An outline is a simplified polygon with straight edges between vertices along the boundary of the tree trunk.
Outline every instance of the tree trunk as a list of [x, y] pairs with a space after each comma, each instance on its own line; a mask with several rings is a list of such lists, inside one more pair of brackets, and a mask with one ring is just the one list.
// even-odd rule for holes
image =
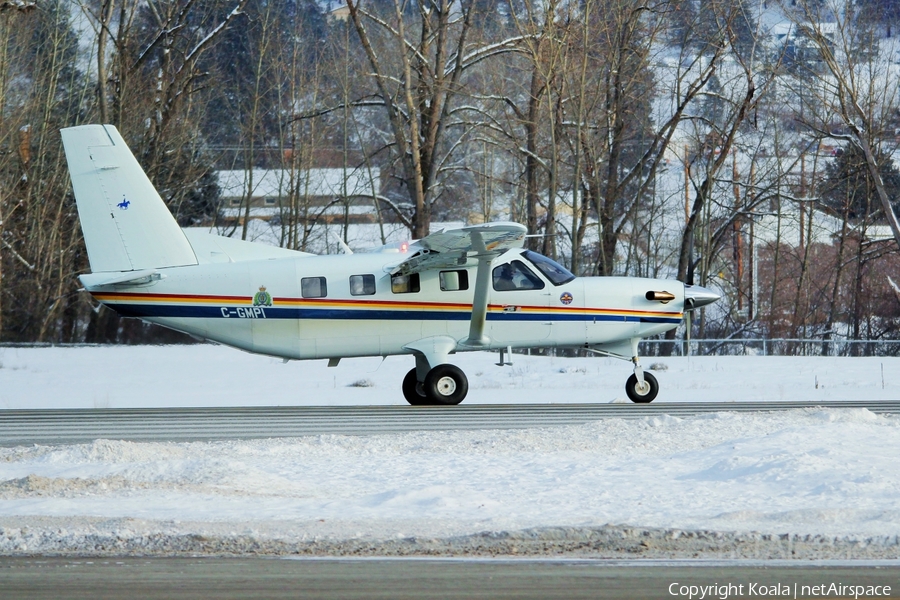
[[[524, 125], [526, 137], [525, 178], [525, 190], [526, 226], [529, 234], [534, 235], [539, 234], [538, 219], [538, 208], [539, 192], [538, 173], [539, 165], [537, 157], [537, 135], [540, 100], [543, 89], [536, 65], [532, 70], [527, 118]], [[539, 239], [531, 237], [526, 240], [527, 247], [532, 250], [537, 250], [539, 246]]]

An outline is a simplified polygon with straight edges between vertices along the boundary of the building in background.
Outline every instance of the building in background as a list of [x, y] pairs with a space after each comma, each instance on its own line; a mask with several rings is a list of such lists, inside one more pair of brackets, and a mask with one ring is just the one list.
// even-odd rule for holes
[[382, 190], [381, 174], [378, 168], [364, 169], [318, 168], [306, 170], [272, 169], [234, 170], [221, 170], [216, 172], [221, 193], [221, 218], [226, 223], [242, 223], [246, 215], [249, 202], [249, 218], [269, 220], [293, 215], [298, 221], [313, 220], [328, 223], [371, 223], [377, 221], [377, 211], [375, 203]]

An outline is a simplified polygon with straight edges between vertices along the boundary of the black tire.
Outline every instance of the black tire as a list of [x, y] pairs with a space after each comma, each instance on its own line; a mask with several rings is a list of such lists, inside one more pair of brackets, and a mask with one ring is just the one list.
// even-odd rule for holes
[[418, 384], [415, 367], [407, 373], [402, 382], [402, 391], [405, 398], [410, 405], [426, 405], [431, 403], [427, 397], [419, 392], [418, 388]]
[[468, 389], [468, 381], [463, 371], [454, 365], [450, 364], [441, 364], [431, 369], [426, 376], [424, 384], [424, 392], [432, 404], [443, 405], [458, 405], [466, 397]]
[[632, 374], [628, 379], [626, 383], [626, 393], [631, 400], [636, 403], [651, 403], [656, 397], [659, 390], [659, 386], [655, 377], [650, 373], [645, 371], [644, 376], [645, 382], [649, 385], [649, 389], [642, 393], [638, 388], [638, 383], [636, 375]]

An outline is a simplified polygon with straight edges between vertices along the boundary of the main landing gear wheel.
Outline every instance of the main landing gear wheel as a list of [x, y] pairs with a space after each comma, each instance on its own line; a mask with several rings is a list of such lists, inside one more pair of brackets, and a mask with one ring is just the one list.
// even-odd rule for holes
[[402, 391], [405, 398], [410, 405], [426, 405], [431, 403], [428, 398], [424, 395], [422, 385], [417, 381], [416, 370], [415, 367], [405, 375], [402, 384]]
[[631, 400], [636, 403], [651, 403], [656, 397], [659, 390], [659, 386], [655, 377], [650, 372], [643, 372], [644, 381], [644, 386], [639, 385], [636, 374], [632, 374], [628, 379], [626, 383], [626, 393]]
[[443, 405], [456, 405], [463, 401], [468, 392], [468, 381], [462, 370], [451, 364], [441, 364], [434, 367], [427, 373], [423, 387], [426, 395], [432, 404]]

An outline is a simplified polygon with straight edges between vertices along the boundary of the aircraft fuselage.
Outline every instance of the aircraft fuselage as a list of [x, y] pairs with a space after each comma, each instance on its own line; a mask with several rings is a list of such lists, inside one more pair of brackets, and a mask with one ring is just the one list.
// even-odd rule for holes
[[[412, 353], [404, 346], [412, 341], [443, 335], [462, 341], [469, 333], [476, 269], [475, 265], [419, 273], [418, 291], [397, 291], [389, 272], [404, 255], [377, 253], [283, 258], [232, 263], [211, 263], [157, 270], [163, 277], [140, 285], [109, 285], [87, 288], [97, 299], [125, 316], [136, 317], [200, 337], [261, 354], [294, 359], [334, 358]], [[586, 277], [556, 285], [532, 268], [543, 284], [542, 289], [490, 290], [485, 333], [489, 344], [476, 349], [539, 347], [591, 347], [660, 333], [681, 324], [685, 287], [678, 281], [620, 277]], [[676, 297], [667, 304], [644, 299], [649, 290], [666, 290]], [[521, 257], [515, 250], [494, 261], [493, 268]], [[446, 286], [447, 272], [455, 285]]]

